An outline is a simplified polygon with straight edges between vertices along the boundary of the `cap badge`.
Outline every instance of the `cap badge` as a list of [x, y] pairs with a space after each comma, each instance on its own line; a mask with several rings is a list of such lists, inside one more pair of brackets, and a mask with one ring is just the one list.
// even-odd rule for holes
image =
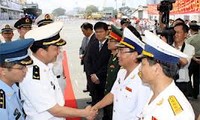
[[27, 23], [31, 22], [30, 21], [29, 18], [26, 18], [25, 21]]
[[7, 24], [6, 26], [5, 24], [5, 28], [9, 28], [11, 27]]
[[48, 14], [46, 14], [45, 17], [45, 19], [50, 19], [50, 15]]

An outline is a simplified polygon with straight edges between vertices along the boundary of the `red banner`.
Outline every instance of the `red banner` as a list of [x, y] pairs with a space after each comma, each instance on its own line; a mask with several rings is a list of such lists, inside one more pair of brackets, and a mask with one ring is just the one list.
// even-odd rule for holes
[[[173, 10], [169, 12], [171, 13], [169, 14], [179, 14], [194, 13], [200, 13], [200, 0], [176, 0], [176, 3], [173, 4]], [[148, 5], [148, 13], [152, 15], [158, 14], [157, 7], [157, 5], [155, 4], [150, 4], [152, 5]]]
[[149, 4], [147, 9], [148, 13], [148, 14], [153, 15], [158, 15], [157, 6], [156, 4]]

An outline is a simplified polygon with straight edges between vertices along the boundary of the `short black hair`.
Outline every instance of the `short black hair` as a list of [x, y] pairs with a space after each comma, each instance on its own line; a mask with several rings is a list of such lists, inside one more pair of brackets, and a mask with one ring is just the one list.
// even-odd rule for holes
[[4, 63], [0, 63], [0, 67], [4, 68], [8, 68], [8, 69], [13, 67], [15, 65], [19, 63], [16, 62], [2, 62]]
[[97, 22], [94, 26], [94, 30], [103, 28], [106, 32], [108, 29], [108, 25], [104, 22]]
[[86, 22], [82, 24], [81, 27], [82, 28], [86, 30], [89, 29], [93, 30], [93, 25], [91, 24], [92, 23]]
[[174, 27], [174, 28], [178, 26], [182, 26], [183, 31], [186, 33], [188, 33], [189, 29], [189, 27], [184, 23], [177, 23]]
[[195, 31], [199, 32], [198, 31], [200, 28], [200, 26], [194, 23], [193, 23], [189, 25], [191, 30]]
[[34, 53], [36, 53], [37, 52], [39, 48], [41, 48], [45, 50], [47, 50], [49, 46], [39, 45], [38, 46], [37, 42], [38, 41], [34, 42], [30, 48], [30, 50]]
[[185, 21], [183, 19], [179, 18], [178, 18], [174, 21], [176, 22], [177, 21], [181, 21], [181, 23], [185, 23]]
[[147, 56], [144, 58], [147, 58], [147, 62], [148, 61], [150, 66], [157, 64], [156, 63], [160, 64], [161, 68], [162, 66], [163, 73], [167, 76], [171, 78], [175, 78], [176, 74], [177, 75], [179, 68], [178, 64], [175, 64], [163, 62], [155, 59], [156, 58], [148, 57]]
[[130, 19], [126, 18], [122, 18], [120, 22], [121, 25], [126, 24], [124, 23], [130, 24], [131, 24], [131, 23]]

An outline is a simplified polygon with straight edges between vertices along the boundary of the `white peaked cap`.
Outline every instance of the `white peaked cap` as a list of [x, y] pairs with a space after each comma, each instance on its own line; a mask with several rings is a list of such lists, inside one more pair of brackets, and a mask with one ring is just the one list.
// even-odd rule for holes
[[153, 33], [146, 30], [144, 33], [145, 34], [145, 38], [146, 38], [144, 42], [146, 43], [144, 50], [142, 53], [142, 54], [147, 56], [152, 57], [161, 61], [172, 63], [178, 63], [180, 57], [181, 58], [188, 58], [189, 56], [185, 54], [180, 51], [169, 45], [154, 34]]

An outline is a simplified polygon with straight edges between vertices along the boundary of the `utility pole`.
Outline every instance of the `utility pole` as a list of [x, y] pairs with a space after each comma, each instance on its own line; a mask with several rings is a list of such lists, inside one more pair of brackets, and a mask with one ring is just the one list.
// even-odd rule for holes
[[115, 0], [116, 6], [116, 11], [118, 11], [117, 8], [118, 10], [117, 4], [117, 0]]
[[122, 7], [125, 7], [126, 5], [126, 0], [122, 0]]

